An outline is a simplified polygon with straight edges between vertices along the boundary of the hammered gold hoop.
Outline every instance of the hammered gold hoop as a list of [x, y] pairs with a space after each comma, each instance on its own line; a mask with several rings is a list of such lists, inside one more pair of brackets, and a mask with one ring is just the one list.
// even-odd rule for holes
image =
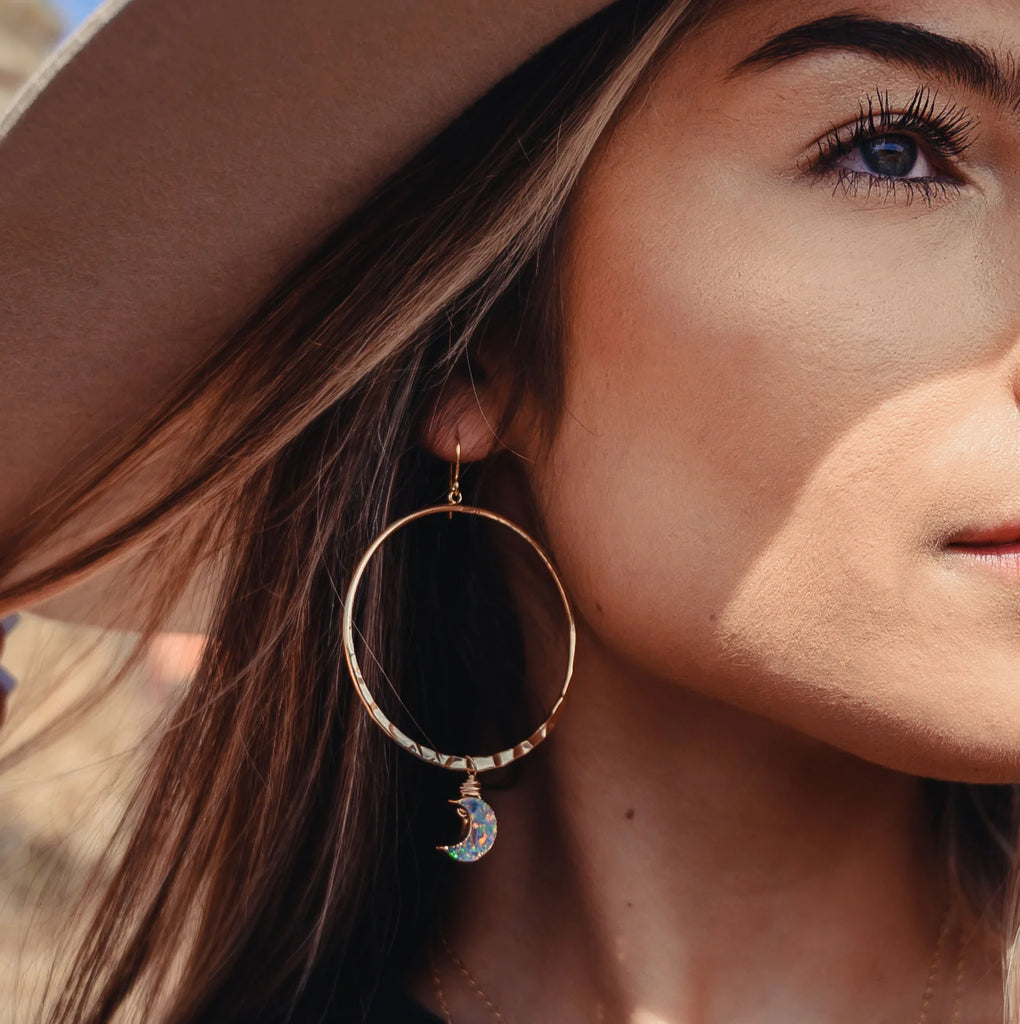
[[[460, 493], [455, 476], [451, 482], [451, 493], [447, 504], [426, 507], [394, 522], [375, 538], [358, 563], [345, 598], [343, 624], [343, 640], [347, 665], [357, 693], [373, 721], [398, 745], [421, 760], [447, 769], [468, 772], [470, 776], [509, 764], [527, 754], [546, 738], [559, 716], [572, 676], [576, 643], [576, 630], [572, 610], [561, 581], [546, 553], [532, 537], [513, 522], [487, 509], [459, 504]], [[566, 674], [558, 697], [548, 717], [533, 733], [520, 743], [494, 754], [463, 756], [442, 753], [412, 739], [391, 722], [376, 702], [364, 679], [354, 648], [353, 610], [359, 585], [370, 560], [386, 540], [403, 527], [417, 520], [436, 514], [478, 516], [509, 528], [532, 547], [552, 576], [567, 616], [569, 628], [569, 648]]]

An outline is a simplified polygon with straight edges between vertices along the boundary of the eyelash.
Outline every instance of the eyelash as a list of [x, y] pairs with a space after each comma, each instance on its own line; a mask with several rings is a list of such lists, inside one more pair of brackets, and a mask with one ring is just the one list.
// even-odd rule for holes
[[937, 198], [959, 190], [959, 181], [948, 177], [897, 178], [836, 166], [836, 161], [853, 152], [858, 145], [878, 137], [896, 135], [911, 135], [920, 140], [938, 160], [951, 164], [960, 159], [972, 143], [976, 122], [964, 109], [948, 103], [936, 110], [936, 95], [927, 87], [919, 87], [905, 111], [893, 112], [889, 103], [889, 95], [876, 90], [877, 95], [862, 102], [856, 123], [832, 130], [817, 142], [817, 155], [808, 169], [820, 177], [836, 176], [834, 192], [842, 190], [845, 195], [856, 194], [864, 185], [869, 196], [877, 188], [882, 188], [891, 199], [901, 190], [905, 190], [909, 201], [918, 196], [930, 205]]

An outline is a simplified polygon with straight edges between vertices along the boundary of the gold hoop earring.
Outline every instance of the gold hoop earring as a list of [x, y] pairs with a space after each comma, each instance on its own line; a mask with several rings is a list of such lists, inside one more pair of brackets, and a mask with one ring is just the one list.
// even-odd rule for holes
[[[491, 510], [463, 504], [460, 488], [460, 441], [456, 445], [456, 460], [450, 467], [450, 484], [446, 504], [426, 507], [391, 523], [373, 540], [357, 564], [345, 597], [343, 623], [343, 639], [346, 662], [357, 694], [372, 720], [403, 749], [423, 761], [450, 770], [467, 772], [467, 777], [460, 787], [460, 798], [449, 801], [456, 806], [463, 825], [463, 835], [456, 844], [436, 847], [455, 860], [463, 862], [476, 861], [490, 851], [496, 838], [497, 823], [494, 811], [481, 797], [478, 777], [480, 773], [510, 764], [528, 754], [546, 738], [558, 718], [571, 681], [576, 644], [576, 631], [573, 613], [563, 585], [550, 559], [538, 543], [518, 525]], [[566, 613], [569, 629], [569, 644], [566, 674], [559, 694], [547, 718], [532, 734], [516, 745], [489, 755], [453, 755], [440, 752], [412, 739], [387, 717], [375, 700], [363, 676], [355, 651], [353, 612], [359, 585], [372, 557], [389, 537], [410, 523], [437, 514], [477, 516], [507, 527], [529, 544], [551, 575]]]

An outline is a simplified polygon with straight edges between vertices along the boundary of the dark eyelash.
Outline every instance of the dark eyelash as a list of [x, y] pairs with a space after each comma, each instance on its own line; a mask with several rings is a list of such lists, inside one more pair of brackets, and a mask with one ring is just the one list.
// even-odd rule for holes
[[972, 143], [977, 122], [966, 110], [949, 103], [938, 106], [937, 95], [926, 86], [918, 88], [906, 109], [895, 113], [890, 108], [888, 92], [876, 91], [876, 95], [860, 105], [857, 121], [849, 126], [829, 131], [817, 144], [818, 153], [809, 170], [818, 175], [837, 174], [836, 189], [842, 188], [845, 194], [856, 191], [865, 183], [869, 194], [878, 186], [894, 195], [901, 189], [910, 197], [919, 195], [929, 203], [941, 193], [958, 190], [958, 182], [946, 177], [909, 179], [886, 177], [834, 166], [837, 160], [853, 151], [859, 144], [878, 136], [902, 133], [917, 135], [943, 160], [952, 162], [961, 158]]
[[859, 194], [863, 189], [867, 197], [876, 191], [881, 191], [885, 198], [896, 198], [903, 192], [907, 206], [917, 197], [931, 206], [936, 199], [959, 192], [959, 184], [951, 179], [937, 178], [899, 179], [870, 174], [847, 168], [838, 168], [836, 172], [837, 176], [833, 191], [847, 196]]
[[820, 155], [829, 156], [845, 155], [864, 139], [894, 132], [912, 132], [922, 137], [942, 156], [948, 158], [960, 158], [972, 143], [976, 120], [963, 109], [948, 103], [937, 109], [937, 96], [927, 87], [920, 87], [916, 91], [909, 105], [904, 111], [893, 113], [890, 108], [888, 92], [878, 92], [876, 97], [867, 99], [867, 106], [861, 104], [857, 120], [851, 128], [849, 138], [839, 134], [846, 129], [831, 130], [819, 143]]

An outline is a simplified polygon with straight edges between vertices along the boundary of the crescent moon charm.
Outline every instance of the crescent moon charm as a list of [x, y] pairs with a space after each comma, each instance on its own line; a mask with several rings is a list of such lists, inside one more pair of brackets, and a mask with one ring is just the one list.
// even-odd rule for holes
[[497, 821], [494, 811], [480, 796], [477, 779], [471, 775], [461, 786], [461, 798], [448, 801], [457, 807], [457, 811], [464, 824], [463, 834], [459, 842], [454, 845], [436, 847], [441, 851], [446, 852], [451, 858], [460, 862], [475, 862], [490, 851], [495, 841], [497, 830]]

